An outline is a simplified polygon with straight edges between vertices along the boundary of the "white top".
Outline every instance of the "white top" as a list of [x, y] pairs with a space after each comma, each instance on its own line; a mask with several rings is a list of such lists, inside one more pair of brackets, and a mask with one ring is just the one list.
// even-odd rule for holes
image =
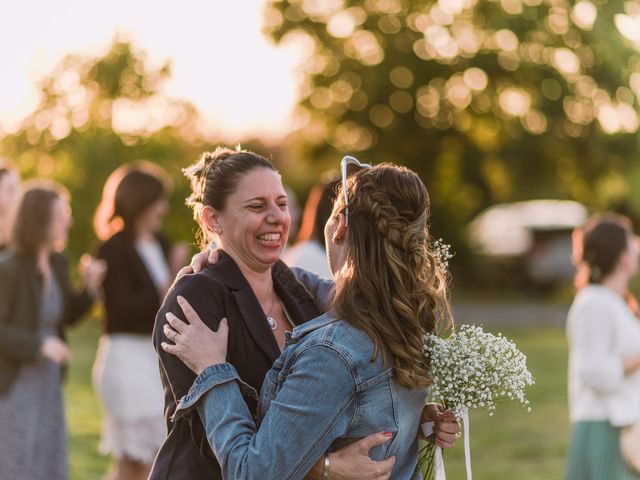
[[157, 289], [163, 290], [167, 288], [171, 280], [171, 273], [161, 246], [157, 240], [151, 241], [137, 241], [135, 247], [150, 275]]
[[287, 250], [283, 256], [283, 260], [288, 266], [301, 268], [316, 274], [320, 277], [326, 279], [331, 279], [332, 277], [329, 267], [326, 251], [321, 244], [316, 241], [312, 240], [299, 243]]
[[625, 377], [623, 363], [626, 359], [640, 354], [640, 320], [634, 316], [623, 298], [608, 288], [600, 285], [589, 285], [578, 292], [570, 309], [567, 322], [567, 333], [569, 344], [569, 405], [571, 421], [607, 421], [616, 426], [630, 425], [640, 419], [640, 369]]

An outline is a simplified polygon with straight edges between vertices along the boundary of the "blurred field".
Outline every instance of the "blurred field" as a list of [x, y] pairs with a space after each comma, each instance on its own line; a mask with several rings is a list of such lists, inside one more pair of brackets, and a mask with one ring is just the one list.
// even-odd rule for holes
[[[568, 425], [566, 403], [566, 344], [563, 331], [558, 328], [545, 327], [501, 331], [516, 341], [521, 349], [528, 355], [530, 368], [538, 383], [528, 392], [534, 410], [530, 413], [514, 405], [502, 405], [493, 417], [477, 412], [471, 415], [471, 440], [473, 473], [476, 480], [549, 480], [562, 478], [568, 435]], [[71, 468], [71, 480], [98, 480], [107, 469], [108, 459], [97, 452], [101, 419], [99, 405], [91, 385], [91, 371], [98, 335], [98, 328], [95, 322], [89, 322], [72, 332], [70, 339], [73, 355], [69, 380], [66, 386], [67, 413], [70, 432]], [[464, 479], [464, 465], [462, 443], [444, 456], [449, 479]]]

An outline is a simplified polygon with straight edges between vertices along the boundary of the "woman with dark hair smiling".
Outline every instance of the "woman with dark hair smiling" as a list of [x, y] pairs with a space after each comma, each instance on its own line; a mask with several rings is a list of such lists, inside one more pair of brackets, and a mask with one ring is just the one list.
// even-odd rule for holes
[[104, 331], [96, 356], [94, 371], [94, 383], [106, 412], [102, 436], [102, 449], [112, 454], [116, 464], [108, 478], [115, 480], [142, 480], [147, 478], [154, 458], [166, 434], [163, 413], [162, 388], [151, 338], [155, 315], [177, 269], [184, 261], [186, 252], [183, 247], [171, 249], [166, 238], [161, 232], [162, 223], [166, 214], [169, 181], [165, 172], [148, 161], [125, 165], [114, 171], [105, 184], [101, 203], [95, 217], [96, 234], [104, 241], [97, 255], [107, 262], [108, 269], [104, 284], [104, 302], [105, 306]]
[[99, 262], [91, 261], [84, 272], [85, 290], [80, 293], [75, 292], [70, 283], [68, 261], [61, 251], [65, 246], [71, 222], [71, 212], [67, 191], [53, 182], [33, 181], [27, 183], [17, 211], [11, 242], [10, 252], [0, 260], [0, 460], [0, 478], [15, 480], [64, 480], [68, 479], [67, 462], [67, 444], [61, 383], [62, 367], [68, 362], [69, 350], [64, 339], [64, 330], [87, 312], [99, 290], [104, 273], [104, 266]]

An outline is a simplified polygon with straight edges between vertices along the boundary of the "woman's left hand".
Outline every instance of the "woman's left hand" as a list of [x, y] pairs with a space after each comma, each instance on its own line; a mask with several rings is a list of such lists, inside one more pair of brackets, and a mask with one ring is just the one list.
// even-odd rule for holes
[[188, 301], [183, 296], [178, 296], [177, 300], [188, 322], [187, 324], [170, 312], [166, 316], [168, 323], [163, 326], [164, 335], [174, 344], [162, 342], [161, 346], [166, 352], [178, 357], [188, 368], [198, 375], [210, 365], [226, 363], [228, 332], [227, 318], [223, 318], [220, 322], [218, 330], [214, 332], [203, 322]]

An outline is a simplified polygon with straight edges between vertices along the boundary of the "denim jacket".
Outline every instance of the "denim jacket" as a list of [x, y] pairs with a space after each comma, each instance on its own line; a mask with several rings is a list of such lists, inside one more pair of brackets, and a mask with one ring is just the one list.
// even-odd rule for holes
[[391, 479], [410, 479], [416, 469], [419, 449], [417, 437], [421, 412], [428, 395], [428, 388], [411, 390], [397, 384], [390, 365], [384, 365], [380, 354], [372, 361], [374, 345], [364, 332], [328, 313], [294, 329], [292, 334], [287, 334], [286, 348], [267, 374], [260, 393], [257, 419], [252, 418], [242, 395], [256, 395], [256, 391], [242, 382], [233, 366], [227, 363], [210, 366], [198, 376], [187, 395], [182, 399], [175, 414], [176, 419], [195, 407], [204, 425], [208, 441], [221, 465], [224, 478], [237, 480], [248, 479], [283, 480], [303, 478], [326, 451], [333, 451], [372, 433], [388, 431], [394, 434], [390, 441], [371, 450], [370, 455], [376, 461], [395, 455], [396, 459]]

